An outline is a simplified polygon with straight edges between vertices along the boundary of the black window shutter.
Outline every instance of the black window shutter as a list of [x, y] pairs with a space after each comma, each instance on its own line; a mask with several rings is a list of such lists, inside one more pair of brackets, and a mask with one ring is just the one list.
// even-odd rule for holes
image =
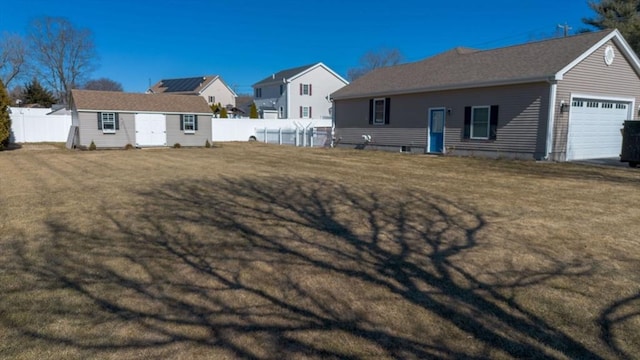
[[464, 127], [463, 138], [465, 139], [469, 139], [470, 137], [471, 123], [471, 113], [472, 109], [470, 106], [466, 106], [468, 107], [465, 107], [464, 116]]
[[390, 98], [385, 98], [385, 118], [384, 120], [385, 124], [389, 124], [390, 122]]
[[115, 130], [119, 130], [120, 126], [119, 128], [119, 113], [115, 113], [114, 116], [115, 126]]
[[98, 130], [102, 130], [103, 129], [102, 124], [102, 114], [103, 113], [99, 112], [98, 111], [97, 116]]
[[194, 115], [194, 130], [197, 131], [198, 129], [198, 115]]
[[312, 118], [312, 108], [313, 107], [309, 106], [309, 118]]
[[374, 112], [373, 114], [374, 103], [374, 99], [370, 99], [369, 104], [369, 124], [373, 124], [373, 120]]
[[183, 131], [184, 129], [184, 115], [181, 114], [180, 117], [180, 130]]
[[312, 94], [312, 84], [307, 85], [309, 86], [309, 96], [313, 95]]
[[496, 140], [497, 138], [498, 118], [499, 110], [499, 106], [497, 105], [492, 105], [490, 111], [490, 124], [489, 139], [492, 140]]

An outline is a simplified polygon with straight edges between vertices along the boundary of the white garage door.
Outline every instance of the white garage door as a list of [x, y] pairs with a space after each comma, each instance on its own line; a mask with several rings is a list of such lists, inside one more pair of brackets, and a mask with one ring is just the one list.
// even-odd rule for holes
[[622, 142], [621, 129], [624, 121], [629, 118], [631, 103], [591, 99], [574, 99], [571, 106], [568, 133], [567, 160], [593, 159], [619, 156]]
[[166, 146], [166, 119], [164, 114], [135, 114], [136, 147], [161, 146]]

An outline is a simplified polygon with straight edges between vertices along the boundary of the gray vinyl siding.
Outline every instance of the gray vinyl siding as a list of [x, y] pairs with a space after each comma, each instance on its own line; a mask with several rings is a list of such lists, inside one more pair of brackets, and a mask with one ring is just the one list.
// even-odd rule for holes
[[88, 147], [93, 140], [97, 148], [121, 148], [129, 144], [135, 144], [135, 129], [134, 114], [118, 112], [119, 116], [119, 130], [111, 134], [106, 134], [101, 130], [98, 129], [97, 116], [97, 112], [90, 112], [78, 111], [79, 133], [79, 143], [80, 147]]
[[[135, 145], [135, 114], [119, 112], [119, 130], [112, 134], [106, 134], [101, 130], [98, 129], [96, 112], [88, 112], [78, 111], [77, 115], [79, 126], [79, 143], [80, 147], [88, 147], [93, 140], [97, 148], [122, 148], [129, 144]], [[212, 116], [208, 115], [198, 115], [198, 130], [193, 134], [186, 134], [180, 130], [180, 114], [166, 114], [167, 145], [172, 146], [176, 143], [180, 143], [181, 146], [204, 146], [207, 139], [211, 142], [212, 126]]]
[[[609, 41], [564, 75], [563, 80], [559, 81], [556, 97], [553, 148], [551, 159], [562, 161], [566, 158], [569, 113], [560, 113], [559, 109], [562, 101], [569, 103], [574, 93], [592, 95], [595, 99], [599, 96], [622, 97], [636, 98], [635, 106], [638, 107], [640, 96], [640, 78], [624, 55], [623, 51], [612, 41]], [[615, 55], [614, 62], [608, 67], [604, 61], [604, 51], [609, 44], [614, 48]], [[632, 116], [637, 119], [637, 111], [632, 108]]]
[[180, 114], [171, 114], [166, 115], [167, 127], [166, 125], [167, 134], [167, 145], [172, 146], [178, 142], [182, 146], [204, 146], [206, 141], [207, 140], [211, 141], [212, 127], [212, 116], [206, 115], [198, 115], [198, 130], [193, 134], [185, 134], [183, 130], [180, 130]]
[[[544, 157], [548, 112], [549, 92], [550, 86], [547, 82], [530, 84], [471, 89], [404, 95], [390, 96], [390, 123], [386, 125], [369, 125], [369, 98], [342, 100], [335, 100], [336, 138], [340, 145], [360, 145], [364, 142], [362, 135], [371, 135], [372, 141], [370, 146], [398, 150], [401, 146], [426, 147], [429, 108], [443, 108], [452, 109], [450, 114], [446, 115], [445, 132], [445, 148], [448, 153], [468, 154], [469, 153], [498, 156], [502, 155], [523, 158], [540, 158]], [[465, 106], [483, 106], [499, 105], [497, 137], [496, 141], [463, 139]]]

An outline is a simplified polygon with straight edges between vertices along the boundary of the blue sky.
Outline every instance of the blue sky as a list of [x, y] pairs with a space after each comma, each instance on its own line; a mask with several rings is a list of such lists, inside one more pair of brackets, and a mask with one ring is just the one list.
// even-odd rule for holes
[[25, 34], [32, 19], [44, 16], [64, 16], [77, 27], [88, 28], [92, 31], [99, 56], [99, 66], [91, 78], [107, 77], [121, 83], [126, 91], [141, 92], [160, 79], [218, 74], [240, 93], [250, 93], [252, 84], [280, 70], [321, 61], [345, 78], [348, 68], [357, 66], [359, 59], [365, 52], [382, 48], [398, 48], [407, 61], [416, 61], [458, 46], [486, 49], [531, 41], [554, 35], [558, 24], [566, 23], [575, 30], [586, 27], [581, 20], [594, 15], [584, 0], [536, 0], [438, 1], [400, 0], [392, 1], [370, 0], [365, 2], [344, 0], [306, 1], [281, 0], [267, 1], [243, 0], [58, 0], [13, 0], [9, 5], [11, 11], [0, 11], [0, 32]]

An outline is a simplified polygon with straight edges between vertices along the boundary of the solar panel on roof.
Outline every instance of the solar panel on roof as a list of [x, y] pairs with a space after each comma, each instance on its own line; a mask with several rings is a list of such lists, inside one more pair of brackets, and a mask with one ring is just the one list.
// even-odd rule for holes
[[179, 92], [194, 91], [203, 81], [203, 77], [196, 77], [192, 78], [173, 79], [163, 80], [162, 86], [167, 88], [164, 92]]

